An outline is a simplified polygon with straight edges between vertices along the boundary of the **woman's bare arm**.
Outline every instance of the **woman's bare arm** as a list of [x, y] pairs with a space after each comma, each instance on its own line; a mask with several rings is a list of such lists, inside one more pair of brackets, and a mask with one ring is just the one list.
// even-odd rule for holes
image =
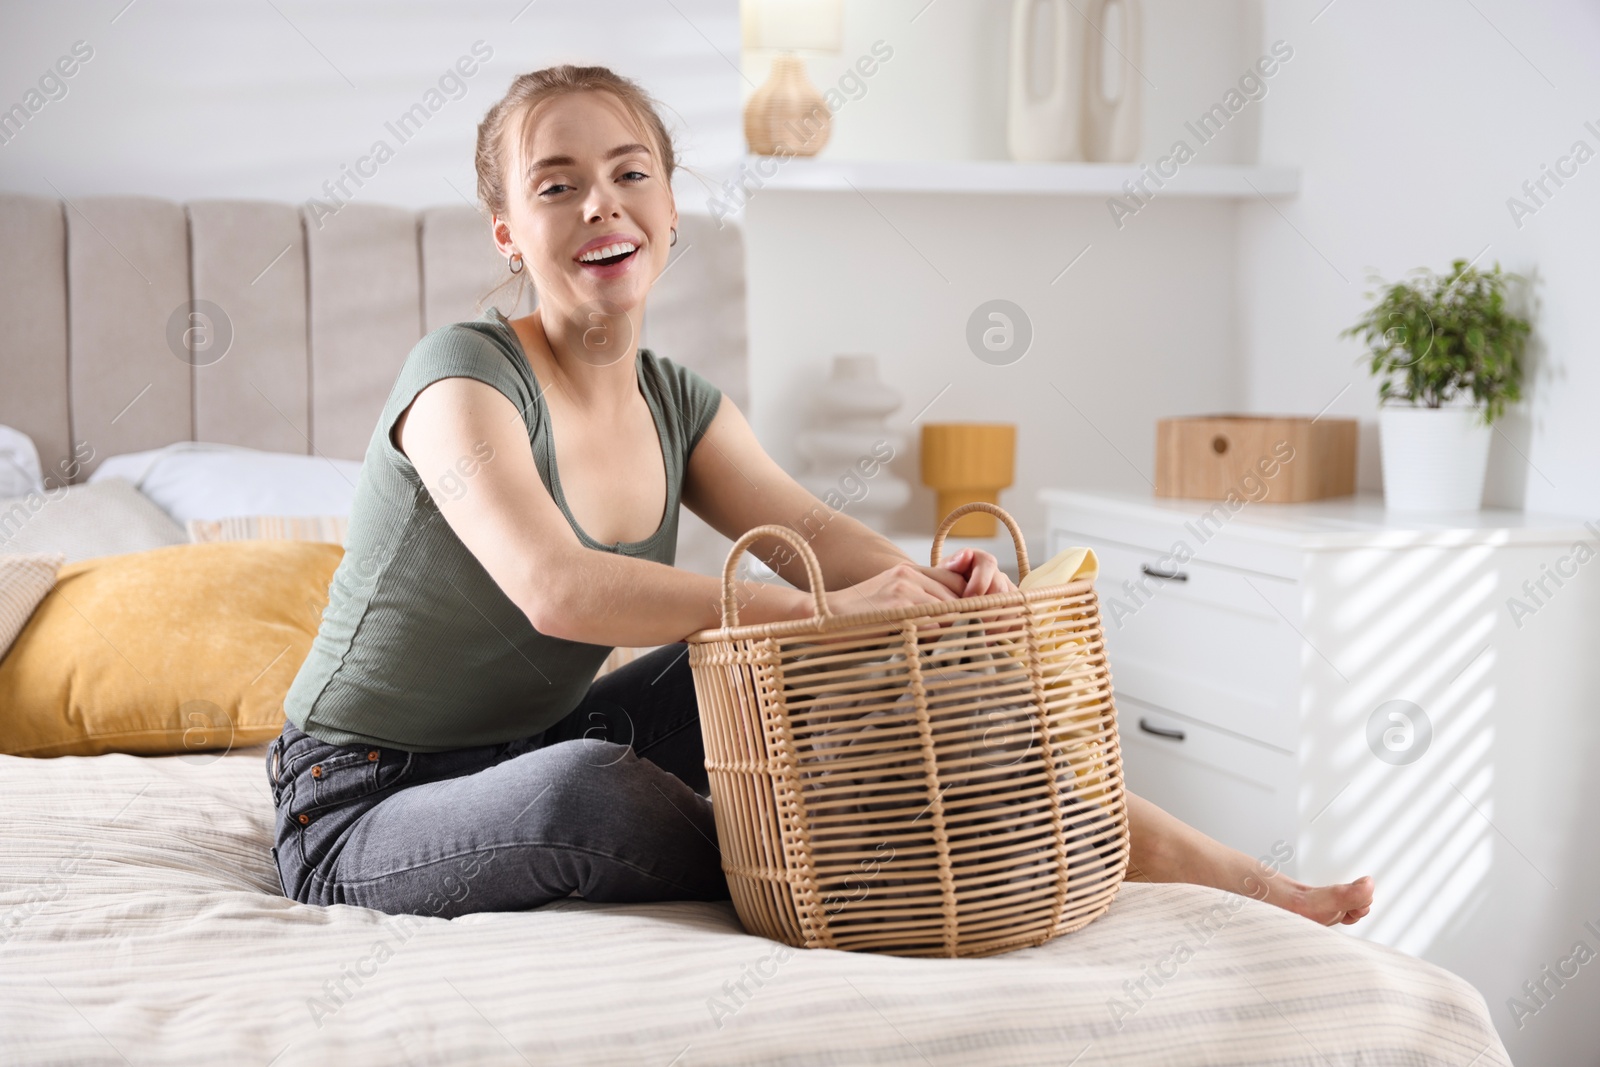
[[[584, 558], [577, 580], [566, 585], [569, 599], [554, 606], [549, 627], [536, 627], [543, 632], [571, 640], [627, 647], [651, 646], [677, 641], [698, 630], [721, 626], [721, 579], [677, 569], [654, 561], [580, 548]], [[770, 583], [740, 582], [735, 587], [739, 625], [809, 617], [816, 610], [809, 594], [788, 586]]]
[[[697, 630], [720, 625], [721, 580], [643, 559], [593, 550], [583, 546], [541, 480], [520, 413], [504, 394], [477, 379], [451, 376], [424, 387], [397, 421], [392, 440], [413, 464], [448, 525], [539, 632], [575, 641], [638, 648], [676, 641]], [[775, 585], [742, 582], [738, 591], [741, 624], [796, 618], [811, 611], [811, 599], [798, 589]]]

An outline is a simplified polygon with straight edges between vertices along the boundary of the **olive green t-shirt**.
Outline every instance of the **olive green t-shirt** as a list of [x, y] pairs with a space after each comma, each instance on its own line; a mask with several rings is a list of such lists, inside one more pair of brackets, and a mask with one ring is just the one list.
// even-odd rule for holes
[[[539, 733], [576, 708], [612, 646], [565, 640], [538, 632], [451, 529], [408, 458], [390, 440], [393, 423], [425, 386], [444, 377], [463, 376], [482, 380], [505, 394], [522, 415], [540, 478], [585, 548], [674, 563], [682, 482], [690, 454], [718, 409], [722, 393], [700, 374], [640, 347], [636, 361], [638, 382], [657, 425], [667, 476], [667, 508], [659, 529], [644, 541], [603, 544], [588, 536], [573, 518], [560, 486], [546, 404], [517, 334], [496, 306], [475, 320], [447, 325], [424, 336], [409, 353], [369, 441], [351, 510], [343, 559], [334, 573], [317, 635], [284, 700], [285, 717], [307, 733], [334, 744], [366, 743], [424, 752], [501, 743]], [[458, 461], [448, 492], [465, 492], [480, 462], [493, 462], [485, 443]]]

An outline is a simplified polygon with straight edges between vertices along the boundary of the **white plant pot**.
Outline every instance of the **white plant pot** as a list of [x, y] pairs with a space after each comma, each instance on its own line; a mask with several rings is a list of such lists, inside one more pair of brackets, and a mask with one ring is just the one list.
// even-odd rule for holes
[[1386, 508], [1394, 511], [1429, 512], [1478, 510], [1481, 506], [1492, 427], [1482, 424], [1480, 410], [1472, 407], [1383, 407], [1379, 411], [1381, 457]]

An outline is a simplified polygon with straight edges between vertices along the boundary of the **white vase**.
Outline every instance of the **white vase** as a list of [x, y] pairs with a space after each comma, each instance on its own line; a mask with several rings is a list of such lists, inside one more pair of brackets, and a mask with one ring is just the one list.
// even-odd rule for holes
[[[1082, 161], [1081, 134], [1083, 106], [1084, 20], [1069, 0], [1013, 0], [1009, 54], [1007, 128], [1008, 151], [1014, 161]], [[1034, 72], [1035, 43], [1033, 29], [1035, 13], [1048, 17], [1049, 31], [1042, 42], [1045, 61], [1043, 71]]]
[[877, 358], [870, 354], [835, 354], [819, 393], [816, 413], [796, 439], [796, 450], [807, 463], [807, 470], [795, 479], [821, 500], [852, 515], [873, 528], [882, 530], [887, 516], [905, 505], [911, 497], [911, 484], [886, 469], [892, 459], [904, 453], [907, 444], [905, 434], [888, 429], [887, 416], [901, 406], [904, 394], [881, 380]]
[[1137, 67], [1142, 55], [1142, 16], [1139, 0], [1087, 0], [1082, 16], [1101, 31], [1087, 34], [1087, 60], [1085, 65], [1083, 155], [1090, 162], [1134, 162], [1139, 151], [1141, 136], [1141, 76]]
[[1481, 506], [1492, 428], [1481, 421], [1481, 410], [1474, 407], [1441, 407], [1383, 406], [1379, 413], [1381, 458], [1386, 508], [1395, 511], [1473, 511]]

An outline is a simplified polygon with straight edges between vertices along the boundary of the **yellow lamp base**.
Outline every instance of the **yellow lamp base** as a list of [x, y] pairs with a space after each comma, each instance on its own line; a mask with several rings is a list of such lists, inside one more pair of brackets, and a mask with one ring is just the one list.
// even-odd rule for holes
[[[982, 501], [999, 506], [999, 492], [1013, 483], [1016, 428], [1014, 424], [956, 423], [952, 424], [923, 424], [921, 436], [921, 481], [937, 493], [936, 525], [958, 507], [969, 502]], [[948, 533], [961, 537], [994, 537], [999, 527], [997, 518], [993, 513], [979, 509], [957, 518]]]

